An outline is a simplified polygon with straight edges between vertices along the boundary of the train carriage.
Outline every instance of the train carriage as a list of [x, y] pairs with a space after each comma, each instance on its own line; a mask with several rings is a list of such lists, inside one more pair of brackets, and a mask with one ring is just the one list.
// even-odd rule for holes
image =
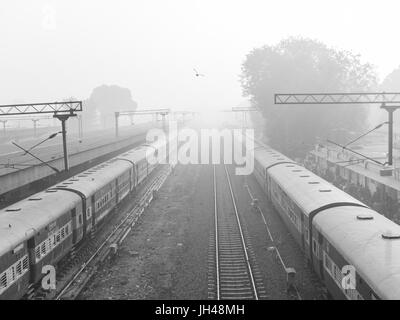
[[289, 158], [272, 149], [263, 147], [258, 144], [254, 150], [254, 173], [256, 178], [267, 194], [270, 194], [269, 185], [267, 182], [267, 170], [272, 167], [279, 164], [296, 164]]
[[[121, 201], [128, 193], [120, 193], [118, 188], [123, 186], [117, 181], [126, 181], [130, 179], [130, 174], [132, 166], [130, 163], [115, 159], [111, 159], [105, 163], [88, 170], [77, 176], [62, 183], [55, 186], [54, 188], [71, 192], [79, 195], [82, 201], [82, 211], [86, 213], [83, 220], [84, 228], [84, 237], [96, 227], [115, 207], [117, 203]], [[120, 197], [117, 196], [119, 193]]]
[[269, 148], [263, 146], [255, 148], [255, 175], [294, 237], [311, 261], [313, 267], [327, 287], [331, 295], [337, 299], [400, 299], [400, 226], [383, 216], [303, 167], [294, 163], [274, 161], [281, 154]]
[[311, 222], [313, 218], [322, 208], [347, 205], [356, 206], [366, 206], [360, 202], [299, 165], [291, 164], [282, 164], [270, 168], [267, 173], [268, 180], [271, 190], [271, 199], [288, 226], [295, 239], [305, 251], [307, 255], [313, 262], [319, 266], [318, 262], [321, 258], [319, 251], [319, 244], [318, 235], [313, 234]]
[[[337, 207], [321, 211], [314, 219], [313, 223], [314, 227], [322, 236], [322, 247], [324, 274], [323, 279], [335, 299], [399, 299], [400, 295], [400, 226], [374, 211], [366, 208], [358, 207]], [[342, 270], [345, 266], [350, 272], [349, 277], [351, 285], [344, 283]]]
[[73, 217], [79, 215], [80, 205], [80, 197], [63, 191], [53, 190], [49, 192], [42, 192], [0, 211], [1, 238], [0, 247], [1, 266], [0, 273], [2, 281], [0, 292], [0, 298], [8, 297], [17, 298], [25, 293], [28, 282], [36, 284], [42, 277], [42, 267], [46, 265], [54, 265], [69, 252], [73, 244]]
[[[14, 238], [8, 237], [0, 245], [0, 299], [18, 299], [23, 296], [29, 285], [30, 278], [29, 267], [29, 262], [27, 241], [21, 241], [17, 233]], [[5, 229], [10, 228], [5, 219], [2, 219], [2, 224], [0, 228]], [[0, 237], [3, 238], [4, 232], [0, 232]]]
[[[158, 141], [150, 145], [143, 145], [75, 176], [63, 182], [0, 211], [0, 299], [19, 299], [26, 293], [31, 284], [37, 284], [43, 276], [42, 271], [44, 265], [55, 265], [70, 252], [72, 248], [93, 231], [96, 224], [101, 222], [118, 203], [128, 196], [154, 169], [158, 163], [149, 161], [150, 157], [156, 157], [168, 150], [165, 141]], [[176, 133], [169, 137], [176, 138]], [[177, 149], [172, 148], [169, 152], [173, 152]]]

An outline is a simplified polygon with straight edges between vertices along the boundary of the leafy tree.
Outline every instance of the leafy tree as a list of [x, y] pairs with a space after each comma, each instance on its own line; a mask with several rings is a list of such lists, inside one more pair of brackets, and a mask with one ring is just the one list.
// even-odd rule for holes
[[128, 110], [136, 110], [137, 104], [132, 98], [131, 93], [129, 89], [120, 87], [116, 85], [103, 85], [98, 87], [94, 88], [88, 100], [85, 101], [85, 106], [86, 110], [90, 113], [94, 113], [98, 112], [102, 115], [108, 115], [112, 114], [117, 111]]
[[[391, 92], [400, 92], [400, 66], [394, 70], [389, 74], [388, 74], [382, 82], [380, 86], [380, 91]], [[375, 110], [374, 111], [378, 122], [387, 121], [388, 117], [387, 112], [382, 110], [377, 109]], [[394, 114], [394, 119], [395, 125], [400, 122], [400, 112], [398, 111], [397, 110]]]
[[309, 39], [292, 37], [282, 41], [274, 46], [264, 46], [253, 50], [247, 55], [242, 67], [241, 82], [244, 96], [249, 97], [253, 105], [261, 111], [266, 121], [265, 131], [271, 145], [293, 156], [302, 156], [316, 142], [317, 136], [323, 140], [332, 135], [338, 130], [355, 131], [363, 129], [367, 117], [368, 109], [363, 106], [335, 105], [274, 105], [274, 93], [303, 93], [356, 92], [368, 91], [375, 87], [377, 82], [374, 70], [370, 64], [360, 62], [360, 55], [355, 55], [350, 52], [329, 48], [321, 42]]
[[389, 74], [386, 77], [383, 81], [380, 87], [381, 87], [382, 90], [389, 92], [399, 92], [400, 88], [400, 66], [394, 70]]

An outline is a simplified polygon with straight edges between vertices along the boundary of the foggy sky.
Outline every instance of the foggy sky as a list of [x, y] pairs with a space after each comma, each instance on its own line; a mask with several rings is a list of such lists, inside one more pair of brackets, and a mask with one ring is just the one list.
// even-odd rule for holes
[[[381, 79], [400, 64], [400, 47], [397, 43], [398, 17], [399, 8], [398, 1], [320, 1], [295, 0], [289, 1], [245, 0], [241, 1], [203, 0], [136, 0], [126, 1], [86, 0], [82, 1], [0, 0], [0, 104], [26, 102], [55, 101], [71, 95], [83, 100], [88, 97], [94, 87], [103, 84], [115, 84], [129, 88], [140, 107], [170, 107], [180, 109], [193, 109], [229, 108], [243, 101], [239, 82], [240, 66], [246, 55], [252, 48], [266, 44], [275, 44], [287, 36], [298, 35], [318, 39], [331, 46], [362, 54], [363, 60], [375, 64]], [[195, 78], [193, 68], [197, 69], [206, 76]]]

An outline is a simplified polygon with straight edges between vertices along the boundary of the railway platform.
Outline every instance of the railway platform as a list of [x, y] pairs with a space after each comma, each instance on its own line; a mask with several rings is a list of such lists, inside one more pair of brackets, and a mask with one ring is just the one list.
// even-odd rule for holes
[[[72, 175], [77, 173], [120, 153], [144, 141], [147, 130], [156, 127], [161, 127], [160, 123], [144, 123], [129, 127], [125, 127], [121, 128], [120, 133], [117, 139], [113, 129], [89, 132], [83, 139], [78, 139], [72, 134], [68, 142], [69, 161], [70, 169], [68, 173], [64, 172], [64, 164], [61, 137], [53, 141], [33, 149], [34, 154], [51, 166], [61, 171], [57, 173], [48, 166], [41, 163], [29, 155], [7, 143], [0, 145], [0, 164], [2, 164], [2, 168], [0, 168], [0, 207], [7, 206], [10, 202], [38, 191], [50, 185], [67, 178]], [[25, 142], [24, 147], [28, 147], [34, 145], [36, 140], [30, 140], [29, 142]]]

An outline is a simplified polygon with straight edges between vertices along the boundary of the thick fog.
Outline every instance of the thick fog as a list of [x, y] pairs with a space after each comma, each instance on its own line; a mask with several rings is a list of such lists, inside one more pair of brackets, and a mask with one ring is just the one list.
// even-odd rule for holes
[[[239, 80], [242, 64], [247, 54], [255, 47], [277, 44], [282, 38], [290, 36], [301, 36], [319, 40], [328, 45], [361, 54], [361, 60], [374, 64], [381, 80], [400, 64], [400, 46], [395, 46], [398, 27], [398, 1], [253, 1], [192, 0], [100, 1], [30, 1], [1, 0], [0, 5], [0, 88], [0, 104], [59, 100], [72, 96], [82, 100], [88, 98], [95, 87], [105, 84], [121, 86], [130, 89], [133, 98], [140, 107], [170, 107], [180, 109], [201, 109], [226, 108], [243, 103], [242, 91]], [[205, 75], [196, 78], [193, 68]]]

